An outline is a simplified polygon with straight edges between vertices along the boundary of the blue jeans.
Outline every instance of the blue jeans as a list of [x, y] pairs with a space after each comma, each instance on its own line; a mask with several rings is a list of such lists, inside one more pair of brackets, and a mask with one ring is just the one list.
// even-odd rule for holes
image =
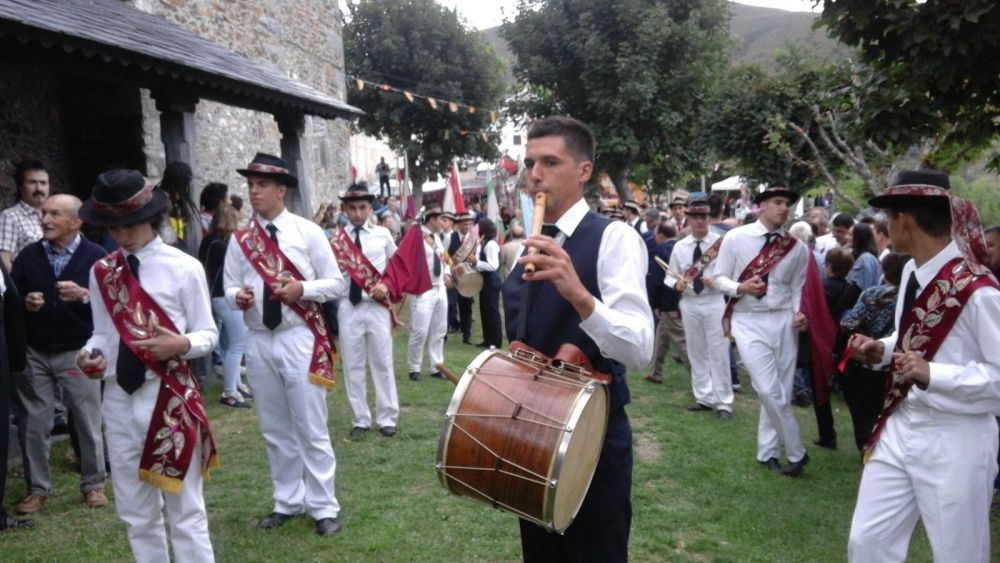
[[214, 297], [211, 301], [216, 318], [222, 323], [225, 340], [220, 339], [220, 346], [224, 352], [223, 363], [224, 394], [230, 395], [236, 392], [240, 374], [240, 367], [245, 347], [246, 333], [247, 329], [244, 323], [242, 311], [233, 309], [229, 306], [224, 297]]

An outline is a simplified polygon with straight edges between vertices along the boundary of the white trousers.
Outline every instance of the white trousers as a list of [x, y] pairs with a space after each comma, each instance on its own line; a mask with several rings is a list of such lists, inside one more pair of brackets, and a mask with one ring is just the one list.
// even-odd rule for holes
[[314, 519], [336, 518], [340, 508], [336, 498], [334, 484], [336, 460], [327, 428], [328, 415], [325, 389], [309, 382], [308, 373], [314, 337], [307, 327], [300, 325], [274, 331], [249, 329], [245, 354], [248, 380], [254, 391], [255, 405], [268, 456], [273, 488], [274, 512], [293, 515], [307, 513]]
[[196, 445], [180, 494], [170, 494], [139, 480], [138, 473], [144, 443], [159, 391], [159, 378], [148, 379], [133, 395], [126, 394], [113, 377], [106, 381], [103, 409], [117, 514], [127, 525], [127, 535], [135, 561], [143, 563], [170, 562], [163, 512], [165, 507], [170, 529], [170, 541], [175, 561], [208, 562], [214, 561], [203, 494], [203, 478], [201, 470], [201, 445]]
[[936, 561], [971, 563], [990, 561], [990, 532], [989, 519], [994, 477], [997, 470], [997, 423], [993, 416], [947, 414], [904, 405], [889, 418], [871, 458], [864, 468], [849, 537], [848, 558], [855, 562], [906, 561], [910, 538], [918, 519], [922, 520]]
[[732, 319], [732, 333], [761, 405], [757, 441], [757, 460], [763, 462], [771, 458], [780, 458], [783, 443], [787, 460], [798, 463], [806, 453], [801, 442], [799, 429], [792, 410], [791, 401], [798, 347], [798, 334], [792, 325], [793, 311], [789, 309], [764, 313], [735, 312]]
[[730, 369], [729, 344], [724, 335], [721, 322], [725, 307], [723, 296], [719, 294], [702, 296], [685, 296], [679, 301], [686, 340], [687, 351], [691, 366], [692, 388], [694, 397], [697, 403], [718, 409], [731, 412], [734, 399]]
[[411, 299], [411, 331], [408, 342], [407, 363], [409, 372], [420, 372], [423, 359], [423, 350], [425, 342], [427, 343], [431, 372], [437, 371], [436, 365], [444, 361], [443, 345], [447, 330], [447, 298], [445, 285], [441, 284], [416, 297]]
[[353, 426], [367, 428], [373, 423], [367, 400], [366, 360], [370, 368], [375, 394], [376, 423], [378, 427], [397, 426], [399, 414], [399, 406], [393, 364], [393, 345], [391, 333], [391, 320], [388, 308], [366, 298], [356, 306], [351, 304], [349, 300], [341, 299], [338, 304], [339, 347], [343, 368], [343, 374], [347, 397], [353, 412]]

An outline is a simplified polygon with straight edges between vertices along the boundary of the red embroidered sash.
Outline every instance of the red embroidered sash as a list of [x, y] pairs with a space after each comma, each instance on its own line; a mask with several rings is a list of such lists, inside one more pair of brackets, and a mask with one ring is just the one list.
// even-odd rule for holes
[[219, 465], [217, 452], [196, 380], [187, 361], [176, 357], [165, 361], [155, 360], [146, 350], [134, 346], [135, 341], [152, 337], [157, 326], [179, 333], [171, 320], [155, 301], [143, 290], [127, 266], [121, 251], [117, 250], [95, 263], [95, 277], [102, 289], [101, 294], [109, 315], [125, 345], [151, 370], [159, 376], [160, 388], [148, 428], [139, 467], [139, 479], [166, 492], [177, 494], [180, 490], [200, 437], [201, 443], [201, 470], [207, 478], [209, 469]]
[[[756, 275], [762, 277], [766, 275], [776, 267], [785, 256], [795, 247], [797, 240], [794, 236], [786, 232], [784, 236], [775, 238], [771, 242], [764, 245], [760, 251], [747, 265], [741, 273], [737, 281], [741, 283]], [[722, 320], [724, 333], [727, 337], [731, 334], [731, 320], [734, 306], [740, 297], [728, 299]]]
[[[282, 284], [277, 278], [287, 276], [303, 282], [304, 277], [293, 264], [264, 232], [255, 218], [247, 228], [238, 230], [234, 234], [240, 248], [251, 265], [266, 285], [274, 289], [280, 288]], [[319, 303], [307, 300], [300, 300], [288, 306], [301, 317], [314, 336], [314, 342], [309, 371], [310, 383], [332, 390], [336, 388], [334, 368], [335, 351], [329, 337], [329, 331]]]
[[[916, 352], [930, 362], [953, 327], [973, 292], [982, 287], [998, 287], [989, 276], [977, 275], [963, 258], [956, 257], [946, 264], [916, 298], [911, 309], [902, 313], [894, 353]], [[862, 461], [866, 463], [871, 456], [888, 419], [898, 408], [906, 397], [914, 382], [910, 380], [902, 381], [894, 374], [892, 383], [884, 399], [883, 408], [877, 419], [868, 441], [862, 451]], [[895, 372], [894, 361], [890, 366], [890, 371]]]
[[[338, 229], [334, 234], [328, 235], [328, 239], [340, 269], [344, 272], [367, 293], [371, 296], [371, 289], [382, 280], [382, 276], [350, 238], [345, 229]], [[371, 298], [388, 309], [389, 309], [393, 327], [399, 324], [392, 311], [389, 296], [379, 299]]]
[[698, 261], [693, 263], [691, 267], [686, 270], [684, 277], [689, 279], [693, 279], [697, 276], [701, 276], [704, 271], [718, 255], [724, 237], [720, 236], [702, 255]]

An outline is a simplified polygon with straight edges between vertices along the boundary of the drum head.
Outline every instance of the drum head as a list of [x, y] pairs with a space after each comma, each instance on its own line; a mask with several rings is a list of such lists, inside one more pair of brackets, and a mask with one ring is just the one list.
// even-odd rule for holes
[[554, 503], [551, 516], [552, 526], [558, 533], [563, 533], [571, 524], [583, 501], [591, 482], [604, 441], [608, 412], [608, 393], [605, 385], [594, 385], [592, 391], [582, 392], [570, 420], [573, 430], [566, 434], [557, 456], [553, 473], [557, 480]]
[[483, 276], [478, 272], [472, 272], [462, 275], [457, 282], [457, 287], [458, 293], [464, 297], [473, 297], [479, 293], [483, 286]]

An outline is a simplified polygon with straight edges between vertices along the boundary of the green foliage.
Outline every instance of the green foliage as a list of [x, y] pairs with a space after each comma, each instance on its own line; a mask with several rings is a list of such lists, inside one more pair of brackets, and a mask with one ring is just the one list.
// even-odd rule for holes
[[[972, 0], [940, 2], [919, 2], [915, 0], [824, 0], [822, 22], [834, 36], [846, 44], [859, 48], [864, 61], [876, 68], [885, 78], [883, 86], [897, 97], [896, 103], [880, 106], [870, 129], [876, 141], [899, 132], [904, 124], [910, 130], [928, 136], [940, 137], [943, 150], [929, 155], [929, 163], [940, 168], [951, 169], [962, 162], [973, 159], [987, 149], [1000, 133], [1000, 33], [1000, 4], [993, 0]], [[993, 169], [1000, 169], [1000, 154], [993, 153], [990, 164]]]
[[952, 191], [961, 197], [970, 200], [975, 203], [980, 215], [983, 227], [994, 225], [1000, 225], [1000, 181], [995, 177], [981, 177], [969, 182], [958, 176], [952, 175], [950, 179]]
[[[787, 126], [790, 121], [813, 131], [816, 126], [812, 108], [815, 104], [828, 103], [829, 92], [841, 85], [842, 70], [823, 62], [807, 51], [792, 47], [778, 58], [772, 71], [759, 66], [738, 66], [717, 82], [706, 105], [712, 110], [703, 113], [702, 142], [711, 148], [718, 158], [736, 162], [739, 173], [761, 181], [781, 181], [797, 189], [810, 189], [823, 179], [814, 163], [814, 154], [798, 135]], [[842, 166], [838, 164], [833, 167], [834, 172]]]
[[516, 18], [503, 26], [502, 34], [517, 57], [515, 76], [529, 87], [529, 94], [515, 109], [533, 117], [558, 113], [571, 115], [591, 125], [598, 142], [597, 170], [607, 172], [621, 191], [631, 165], [648, 163], [659, 181], [668, 182], [681, 177], [688, 170], [700, 168], [704, 160], [695, 140], [698, 113], [711, 80], [724, 65], [729, 45], [727, 2], [716, 0], [521, 0]]
[[[446, 101], [456, 101], [489, 110], [498, 108], [504, 92], [503, 63], [492, 48], [475, 33], [466, 29], [455, 11], [446, 9], [432, 0], [363, 0], [350, 4], [350, 19], [344, 28], [344, 49], [348, 73], [359, 77], [379, 80], [394, 87]], [[452, 113], [443, 102], [435, 109], [419, 98], [412, 103], [397, 93], [384, 93], [370, 85], [363, 90], [349, 89], [348, 102], [364, 110], [367, 114], [358, 120], [357, 127], [367, 134], [386, 139], [393, 150], [409, 154], [411, 179], [417, 192], [428, 176], [445, 171], [454, 157], [478, 157], [495, 160], [500, 154], [492, 141], [484, 141], [479, 134], [490, 129], [490, 117], [487, 111], [468, 112], [463, 109]]]

